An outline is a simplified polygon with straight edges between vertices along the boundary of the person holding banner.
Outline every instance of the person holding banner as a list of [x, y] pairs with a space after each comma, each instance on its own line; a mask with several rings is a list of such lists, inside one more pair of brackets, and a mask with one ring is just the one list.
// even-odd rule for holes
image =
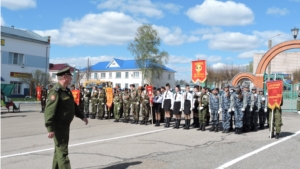
[[206, 92], [206, 88], [204, 88], [206, 87], [202, 88], [201, 94], [199, 100], [200, 98], [201, 104], [199, 106], [199, 120], [200, 126], [199, 124], [199, 129], [196, 130], [206, 131], [205, 130], [205, 129], [207, 121], [207, 115], [209, 111], [209, 106], [210, 102], [209, 104], [210, 97]]
[[178, 84], [175, 88], [174, 99], [174, 103], [173, 112], [176, 118], [175, 121], [175, 126], [172, 128], [177, 129], [179, 129], [181, 118], [181, 113], [183, 109], [182, 105], [181, 101], [182, 103], [182, 95], [180, 93], [180, 87]]
[[162, 100], [163, 100], [160, 89], [157, 89], [156, 91], [156, 95], [153, 100], [154, 104], [154, 110], [155, 114], [156, 124], [155, 126], [160, 126], [161, 114]]
[[165, 112], [166, 123], [165, 126], [167, 128], [171, 127], [170, 126], [170, 112], [172, 108], [173, 110], [173, 106], [174, 100], [172, 92], [170, 90], [170, 86], [168, 82], [165, 87], [166, 89], [166, 90], [163, 95], [162, 109], [163, 108]]
[[235, 127], [235, 134], [241, 134], [243, 126], [244, 108], [245, 107], [244, 104], [245, 104], [244, 100], [246, 100], [246, 95], [243, 94], [239, 85], [238, 85], [236, 86], [235, 87], [235, 92], [231, 95], [231, 99], [230, 103], [231, 103], [230, 107], [230, 111], [234, 111]]
[[189, 130], [190, 124], [190, 117], [193, 105], [193, 96], [190, 92], [190, 86], [188, 85], [185, 86], [185, 91], [182, 95], [182, 99], [181, 104], [182, 104], [181, 106], [185, 116], [185, 122], [184, 129]]

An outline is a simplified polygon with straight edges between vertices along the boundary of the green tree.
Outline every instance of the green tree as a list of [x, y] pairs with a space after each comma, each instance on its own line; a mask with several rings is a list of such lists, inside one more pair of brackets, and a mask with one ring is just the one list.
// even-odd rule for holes
[[246, 66], [247, 72], [253, 73], [253, 61], [250, 61], [252, 62], [248, 62], [250, 63]]
[[30, 89], [30, 95], [32, 96], [33, 93], [35, 93], [35, 89], [38, 84], [42, 85], [42, 84], [46, 86], [47, 85], [51, 83], [52, 83], [52, 81], [49, 75], [44, 72], [40, 70], [36, 70], [32, 72], [32, 76], [19, 78], [20, 82], [24, 83], [28, 85]]
[[133, 42], [129, 44], [128, 49], [132, 54], [134, 57], [136, 61], [137, 66], [139, 67], [142, 73], [142, 81], [146, 80], [149, 82], [148, 83], [152, 84], [152, 80], [156, 77], [160, 78], [163, 72], [163, 66], [167, 63], [169, 56], [167, 52], [165, 51], [160, 51], [158, 47], [160, 46], [161, 40], [156, 30], [151, 27], [153, 26], [146, 24], [144, 24], [138, 28]]

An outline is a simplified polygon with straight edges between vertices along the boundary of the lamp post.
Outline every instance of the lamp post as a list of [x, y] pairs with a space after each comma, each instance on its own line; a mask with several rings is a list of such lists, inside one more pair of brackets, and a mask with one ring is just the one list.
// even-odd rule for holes
[[297, 37], [299, 29], [298, 28], [294, 28], [292, 29], [291, 30], [292, 34], [295, 40]]
[[[281, 35], [281, 33], [280, 33], [276, 35], [270, 38], [269, 37], [268, 44], [268, 49], [270, 50], [272, 47], [272, 38], [276, 37]], [[270, 81], [271, 75], [271, 62], [270, 60], [268, 67], [268, 81]]]

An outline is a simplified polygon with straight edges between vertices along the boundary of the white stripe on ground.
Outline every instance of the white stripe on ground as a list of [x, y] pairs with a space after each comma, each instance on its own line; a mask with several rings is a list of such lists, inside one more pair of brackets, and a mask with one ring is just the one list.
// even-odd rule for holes
[[[122, 136], [116, 137], [105, 139], [98, 140], [86, 142], [80, 143], [69, 145], [69, 147], [71, 147], [83, 145], [95, 143], [100, 142], [102, 142], [114, 140], [125, 138], [137, 136], [148, 134], [159, 132], [171, 129], [172, 128], [165, 128], [167, 129], [163, 129], [151, 131], [145, 132], [134, 134]], [[33, 151], [21, 153], [13, 154], [11, 155], [1, 156], [1, 160], [3, 158], [13, 157], [18, 156], [31, 154], [36, 153], [52, 150], [54, 150], [54, 148], [47, 148], [49, 149], [45, 149]]]
[[293, 134], [293, 135], [282, 138], [278, 141], [272, 143], [262, 147], [256, 150], [242, 156], [228, 162], [218, 167], [217, 169], [223, 169], [231, 166], [236, 163], [245, 159], [262, 151], [267, 149], [280, 143], [290, 139], [298, 135], [299, 133], [300, 135], [300, 130]]

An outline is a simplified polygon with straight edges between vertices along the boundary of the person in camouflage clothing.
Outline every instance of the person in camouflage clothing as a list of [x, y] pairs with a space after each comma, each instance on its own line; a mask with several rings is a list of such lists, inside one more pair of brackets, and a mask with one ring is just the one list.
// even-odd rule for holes
[[88, 88], [85, 88], [84, 93], [83, 100], [84, 98], [84, 110], [85, 118], [88, 118], [89, 116], [89, 107], [91, 94]]
[[138, 124], [139, 119], [140, 103], [140, 95], [138, 91], [137, 90], [133, 90], [131, 93], [131, 97], [132, 101], [131, 106], [130, 106], [132, 110], [133, 116], [134, 122], [133, 120], [132, 124]]
[[91, 96], [91, 98], [92, 110], [90, 116], [91, 119], [95, 119], [96, 114], [97, 110], [98, 102], [98, 92], [94, 86]]
[[106, 97], [105, 91], [103, 90], [102, 86], [100, 86], [98, 92], [98, 116], [97, 118], [100, 120], [103, 120], [105, 111]]
[[122, 96], [121, 92], [117, 89], [114, 95], [113, 103], [114, 105], [114, 113], [115, 121], [113, 122], [119, 122], [120, 116], [120, 111], [122, 107]]
[[127, 123], [129, 122], [130, 104], [130, 100], [131, 98], [129, 93], [128, 92], [128, 88], [125, 88], [125, 92], [123, 94], [123, 105], [124, 121], [122, 122]]
[[142, 89], [141, 96], [142, 112], [142, 120], [140, 124], [143, 125], [147, 125], [148, 121], [150, 108], [150, 104], [149, 97], [146, 90], [144, 89]]

